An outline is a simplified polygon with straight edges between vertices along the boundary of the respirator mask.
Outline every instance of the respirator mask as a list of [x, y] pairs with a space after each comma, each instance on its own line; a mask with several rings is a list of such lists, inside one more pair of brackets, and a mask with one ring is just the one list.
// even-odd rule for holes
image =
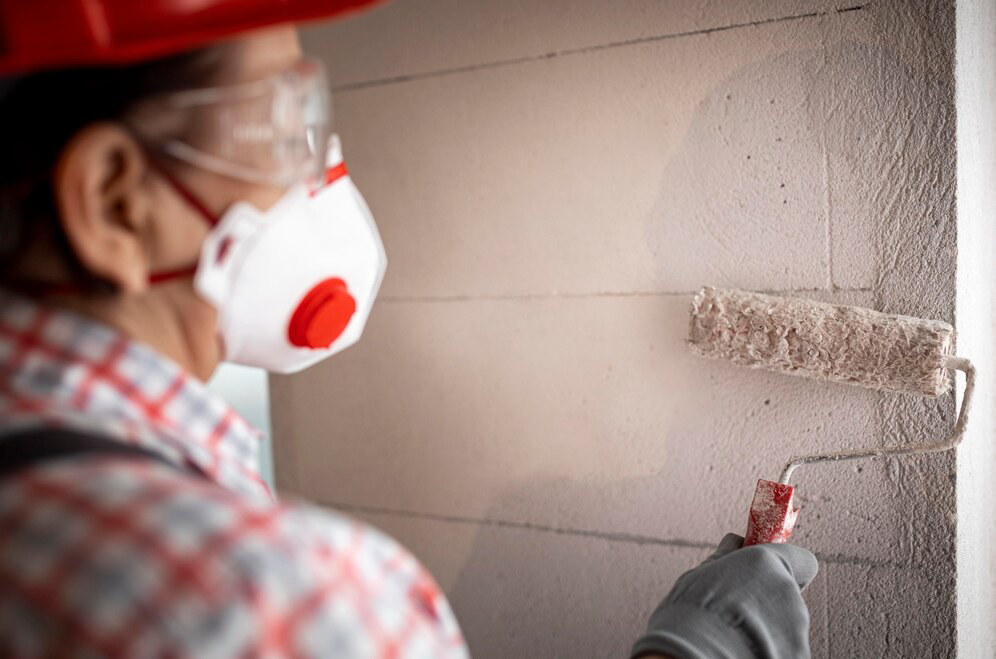
[[195, 290], [217, 310], [219, 333], [226, 361], [263, 368], [276, 373], [293, 373], [349, 347], [360, 338], [387, 266], [385, 252], [373, 217], [345, 167], [338, 138], [330, 133], [330, 98], [322, 66], [317, 60], [302, 59], [292, 69], [263, 80], [231, 86], [173, 92], [155, 99], [157, 117], [167, 113], [198, 113], [198, 126], [207, 125], [205, 140], [165, 139], [155, 150], [200, 168], [250, 182], [263, 183], [287, 189], [282, 198], [264, 212], [245, 202], [237, 202], [216, 217], [187, 187], [163, 170], [164, 175], [178, 193], [211, 225], [195, 268], [152, 275], [153, 282], [192, 275]]

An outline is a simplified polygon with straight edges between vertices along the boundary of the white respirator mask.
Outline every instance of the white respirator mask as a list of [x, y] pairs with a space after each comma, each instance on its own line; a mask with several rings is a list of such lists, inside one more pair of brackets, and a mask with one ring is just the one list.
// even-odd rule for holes
[[[386, 256], [373, 216], [345, 168], [338, 138], [308, 124], [302, 116], [288, 118], [288, 113], [301, 115], [315, 103], [315, 93], [326, 93], [322, 77], [313, 82], [301, 75], [313, 70], [314, 62], [307, 61], [268, 83], [277, 89], [263, 89], [277, 99], [263, 98], [282, 123], [306, 127], [305, 156], [273, 150], [273, 161], [293, 162], [297, 170], [282, 167], [283, 180], [176, 142], [167, 145], [167, 153], [203, 167], [244, 179], [291, 183], [283, 197], [265, 212], [246, 202], [236, 202], [218, 217], [170, 173], [161, 171], [177, 192], [211, 225], [195, 268], [153, 275], [153, 283], [193, 274], [194, 290], [216, 309], [225, 360], [278, 373], [294, 373], [351, 346], [360, 338], [386, 269]], [[243, 94], [236, 102], [259, 105], [258, 94]], [[229, 120], [237, 119], [238, 107], [224, 115]], [[217, 90], [200, 90], [181, 94], [209, 94]], [[328, 148], [322, 154], [313, 153], [316, 145]], [[250, 114], [258, 119], [259, 107], [250, 107]], [[277, 118], [267, 119], [262, 125], [277, 123]]]

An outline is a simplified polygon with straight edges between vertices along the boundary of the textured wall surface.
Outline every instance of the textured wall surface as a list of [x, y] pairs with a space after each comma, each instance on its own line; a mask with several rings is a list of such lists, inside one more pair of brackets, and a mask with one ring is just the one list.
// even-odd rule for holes
[[[955, 209], [954, 6], [953, 1], [582, 1], [399, 0], [369, 14], [305, 33], [306, 48], [327, 60], [336, 86], [336, 121], [352, 172], [377, 215], [391, 261], [380, 300], [361, 345], [298, 376], [274, 378], [272, 391], [278, 485], [366, 519], [395, 535], [420, 555], [449, 593], [476, 656], [621, 656], [674, 579], [705, 556], [726, 530], [743, 530], [755, 479], [774, 477], [790, 452], [936, 438], [953, 420], [954, 402], [880, 393], [744, 370], [694, 357], [684, 345], [690, 295], [702, 283], [786, 293], [953, 321], [955, 309]], [[944, 456], [799, 469], [802, 510], [795, 538], [822, 558], [822, 572], [808, 592], [815, 657], [953, 656], [955, 645], [955, 459]]]

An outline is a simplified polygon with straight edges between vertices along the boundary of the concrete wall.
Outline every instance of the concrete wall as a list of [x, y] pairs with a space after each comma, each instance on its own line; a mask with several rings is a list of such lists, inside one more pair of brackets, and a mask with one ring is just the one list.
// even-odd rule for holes
[[[773, 478], [790, 452], [936, 438], [953, 421], [954, 401], [914, 398], [752, 372], [695, 358], [684, 345], [690, 293], [704, 283], [801, 295], [954, 321], [956, 297], [954, 9], [953, 0], [579, 1], [399, 0], [362, 17], [305, 32], [306, 47], [328, 61], [336, 88], [336, 121], [352, 171], [378, 218], [392, 264], [362, 344], [303, 374], [272, 379], [278, 485], [372, 521], [412, 547], [448, 591], [476, 656], [621, 656], [678, 574], [699, 562], [728, 529], [742, 532], [755, 479]], [[798, 473], [803, 509], [795, 539], [822, 558], [822, 572], [806, 594], [812, 610], [812, 646], [816, 657], [952, 656], [956, 645], [955, 456], [802, 468]]]

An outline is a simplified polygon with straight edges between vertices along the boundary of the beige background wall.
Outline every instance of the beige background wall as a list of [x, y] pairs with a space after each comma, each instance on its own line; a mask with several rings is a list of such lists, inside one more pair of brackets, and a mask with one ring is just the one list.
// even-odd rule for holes
[[[683, 345], [690, 294], [703, 283], [788, 293], [953, 321], [955, 307], [954, 5], [952, 1], [818, 0], [743, 1], [400, 0], [359, 18], [305, 32], [306, 48], [327, 60], [336, 89], [336, 121], [351, 169], [378, 219], [391, 260], [381, 297], [361, 345], [307, 372], [271, 382], [278, 486], [361, 516], [399, 538], [421, 557], [449, 593], [476, 657], [621, 657], [677, 574], [699, 562], [728, 529], [742, 532], [755, 479], [774, 477], [788, 454], [839, 445], [860, 446], [935, 437], [952, 421], [953, 401], [917, 399], [752, 372], [694, 358]], [[823, 570], [808, 592], [815, 657], [951, 656], [955, 645], [955, 461], [948, 456], [801, 469], [798, 474], [803, 510], [794, 540], [819, 554]]]

